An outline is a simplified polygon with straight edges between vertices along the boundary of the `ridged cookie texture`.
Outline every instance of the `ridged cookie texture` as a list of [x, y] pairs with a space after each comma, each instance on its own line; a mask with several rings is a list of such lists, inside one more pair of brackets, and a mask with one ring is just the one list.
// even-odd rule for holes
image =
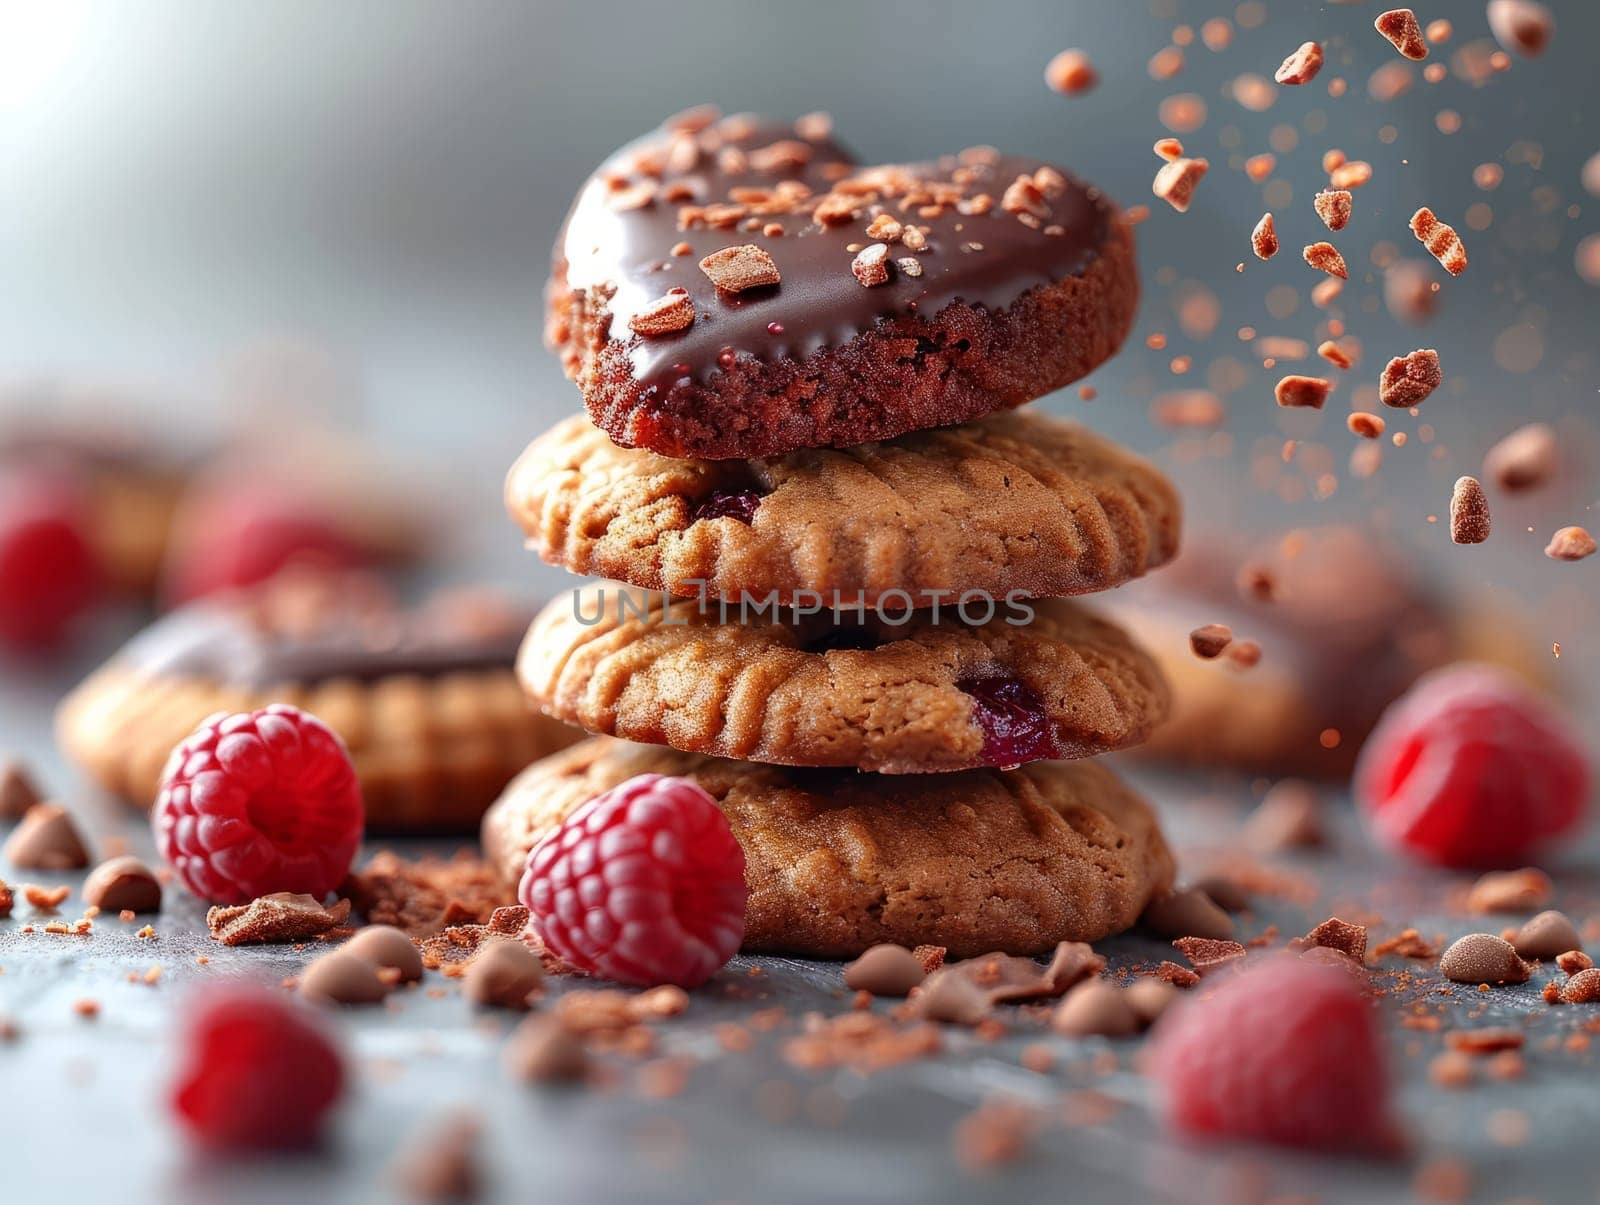
[[1154, 662], [1115, 626], [1068, 599], [1031, 602], [1032, 618], [1001, 607], [987, 623], [964, 623], [955, 610], [836, 617], [832, 612], [724, 615], [720, 608], [612, 584], [588, 587], [551, 603], [530, 628], [518, 658], [518, 675], [530, 696], [546, 714], [596, 733], [723, 757], [790, 765], [848, 767], [901, 775], [1095, 755], [1136, 743], [1165, 715], [1168, 693]]
[[485, 817], [481, 835], [486, 855], [510, 883], [519, 879], [530, 849], [588, 800], [640, 773], [689, 776], [717, 799], [745, 853], [748, 890], [745, 951], [844, 959], [880, 942], [943, 945], [954, 958], [1001, 950], [1020, 955], [1042, 954], [1062, 940], [1095, 941], [1130, 927], [1153, 896], [1170, 888], [1173, 861], [1150, 807], [1102, 765], [1079, 762], [1041, 762], [1012, 771], [986, 770], [913, 778], [753, 765], [597, 738], [548, 757], [522, 773]]
[[[776, 598], [785, 604], [816, 595], [832, 607], [872, 607], [910, 595], [922, 606], [939, 592], [950, 598], [967, 591], [1057, 597], [1108, 590], [1165, 563], [1177, 553], [1182, 507], [1173, 486], [1152, 464], [1079, 425], [1027, 409], [850, 448], [809, 450], [760, 460], [684, 460], [618, 447], [581, 416], [570, 418], [533, 442], [514, 465], [506, 482], [506, 505], [537, 553], [575, 573], [607, 577], [684, 596]], [[728, 514], [742, 502], [749, 514]]]

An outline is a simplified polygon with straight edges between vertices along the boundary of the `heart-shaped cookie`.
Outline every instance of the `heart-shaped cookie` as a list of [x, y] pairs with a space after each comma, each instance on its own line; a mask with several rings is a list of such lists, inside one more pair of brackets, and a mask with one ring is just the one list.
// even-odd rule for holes
[[715, 459], [777, 455], [805, 447], [848, 446], [963, 421], [1030, 400], [1081, 377], [1115, 352], [1131, 325], [1138, 293], [1131, 228], [1108, 198], [1053, 166], [980, 147], [923, 164], [860, 167], [831, 139], [828, 119], [818, 114], [789, 125], [694, 110], [611, 156], [581, 190], [558, 243], [549, 295], [549, 340], [582, 390], [591, 416], [616, 442], [669, 455]]

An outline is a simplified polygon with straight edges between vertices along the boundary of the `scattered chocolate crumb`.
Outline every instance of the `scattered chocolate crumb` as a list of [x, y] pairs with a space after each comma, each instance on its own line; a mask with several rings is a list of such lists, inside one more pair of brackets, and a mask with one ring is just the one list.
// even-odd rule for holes
[[1354, 366], [1357, 354], [1348, 347], [1340, 344], [1331, 339], [1324, 341], [1318, 345], [1317, 352], [1323, 358], [1338, 367], [1347, 370]]
[[1252, 232], [1251, 239], [1253, 251], [1257, 258], [1267, 260], [1273, 257], [1280, 248], [1271, 212], [1263, 214]]
[[1239, 669], [1247, 669], [1259, 663], [1262, 653], [1261, 647], [1256, 641], [1247, 639], [1234, 642], [1225, 653], [1230, 664]]
[[1289, 374], [1280, 379], [1275, 388], [1275, 398], [1280, 407], [1305, 407], [1321, 410], [1334, 386], [1326, 379], [1296, 374]]
[[1346, 423], [1351, 433], [1366, 439], [1376, 439], [1382, 436], [1386, 429], [1386, 422], [1381, 416], [1362, 411], [1356, 411], [1347, 416]]
[[377, 853], [362, 870], [352, 874], [340, 888], [369, 923], [394, 926], [412, 938], [428, 937], [451, 925], [487, 922], [496, 908], [514, 902], [513, 894], [484, 859], [465, 850], [451, 859], [428, 856], [411, 862], [388, 850]]
[[1342, 230], [1348, 223], [1352, 209], [1352, 193], [1345, 189], [1331, 189], [1318, 192], [1314, 198], [1314, 209], [1327, 228], [1332, 231]]
[[1437, 945], [1423, 938], [1415, 928], [1405, 928], [1401, 933], [1377, 945], [1373, 950], [1374, 957], [1387, 957], [1391, 956], [1423, 960], [1432, 960], [1440, 956]]
[[1414, 235], [1452, 276], [1459, 276], [1467, 267], [1467, 257], [1463, 243], [1453, 228], [1437, 219], [1429, 208], [1423, 207], [1417, 210], [1410, 222], [1410, 227]]
[[1477, 1076], [1477, 1069], [1471, 1057], [1459, 1051], [1447, 1051], [1433, 1057], [1428, 1066], [1429, 1079], [1438, 1087], [1453, 1090], [1463, 1089], [1472, 1086]]
[[1162, 979], [1145, 976], [1135, 979], [1122, 993], [1124, 1000], [1137, 1017], [1141, 1026], [1147, 1028], [1155, 1023], [1159, 1018], [1178, 998], [1178, 990], [1175, 985]]
[[1486, 1028], [1453, 1030], [1445, 1033], [1444, 1042], [1449, 1049], [1473, 1055], [1486, 1055], [1522, 1048], [1525, 1042], [1525, 1034], [1520, 1030], [1507, 1027], [1484, 1027]]
[[1569, 976], [1590, 968], [1594, 965], [1593, 961], [1583, 950], [1574, 948], [1556, 955], [1554, 960], [1559, 969]]
[[1590, 968], [1581, 970], [1569, 977], [1561, 989], [1561, 998], [1564, 1003], [1573, 1004], [1600, 1002], [1600, 968]]
[[636, 333], [647, 336], [654, 336], [678, 332], [692, 325], [695, 319], [695, 312], [692, 300], [686, 292], [670, 292], [647, 304], [629, 319], [628, 327]]
[[1348, 279], [1348, 271], [1342, 256], [1332, 244], [1325, 242], [1319, 242], [1305, 246], [1302, 253], [1304, 260], [1309, 266], [1342, 280]]
[[1520, 492], [1535, 489], [1547, 482], [1555, 473], [1558, 459], [1556, 435], [1551, 427], [1543, 423], [1534, 423], [1520, 427], [1497, 442], [1485, 456], [1484, 465], [1485, 476], [1506, 492]]
[[65, 885], [48, 888], [37, 884], [27, 883], [21, 887], [24, 898], [34, 910], [46, 913], [54, 913], [70, 894], [70, 887]]
[[342, 924], [349, 918], [351, 902], [343, 899], [326, 908], [312, 895], [284, 892], [259, 897], [246, 905], [213, 906], [207, 912], [206, 923], [213, 940], [227, 946], [261, 943], [283, 943], [300, 941], [328, 931]]
[[1412, 60], [1422, 60], [1428, 56], [1428, 47], [1414, 12], [1409, 9], [1395, 9], [1380, 14], [1374, 22], [1375, 28], [1384, 37], [1405, 57]]
[[409, 1137], [390, 1169], [390, 1181], [407, 1199], [439, 1205], [476, 1201], [482, 1196], [484, 1187], [480, 1166], [480, 1146], [481, 1122], [475, 1113], [460, 1111], [439, 1119], [431, 1119]]
[[1232, 630], [1226, 625], [1213, 623], [1200, 626], [1191, 631], [1189, 637], [1190, 647], [1194, 655], [1204, 660], [1210, 660], [1218, 657], [1233, 640]]
[[866, 1074], [938, 1054], [944, 1046], [938, 1026], [924, 1023], [903, 1026], [880, 1014], [869, 1012], [852, 1012], [831, 1018], [816, 1016], [809, 1018], [804, 1032], [788, 1040], [781, 1049], [782, 1056], [790, 1065], [803, 1070], [825, 1070], [842, 1066]]
[[1153, 194], [1167, 201], [1178, 213], [1186, 212], [1190, 205], [1196, 186], [1209, 169], [1209, 162], [1202, 158], [1181, 157], [1166, 164], [1158, 171], [1152, 186]]
[[699, 260], [701, 270], [719, 290], [736, 293], [780, 283], [781, 275], [770, 254], [754, 243], [720, 249]]
[[1545, 555], [1552, 559], [1564, 561], [1575, 561], [1584, 559], [1594, 554], [1597, 549], [1596, 541], [1585, 528], [1578, 526], [1567, 526], [1557, 530], [1545, 548]]
[[1379, 385], [1379, 397], [1384, 404], [1396, 408], [1411, 408], [1419, 405], [1442, 383], [1442, 372], [1437, 352], [1433, 349], [1417, 349], [1402, 357], [1392, 358], [1384, 368]]
[[1466, 897], [1466, 908], [1470, 912], [1479, 914], [1526, 911], [1548, 903], [1553, 896], [1554, 888], [1548, 874], [1536, 868], [1529, 867], [1510, 871], [1486, 873], [1473, 884]]
[[1520, 958], [1512, 945], [1501, 938], [1488, 933], [1473, 933], [1460, 938], [1445, 951], [1439, 965], [1441, 973], [1452, 981], [1470, 984], [1524, 983], [1530, 975], [1530, 966]]
[[862, 249], [855, 257], [851, 265], [851, 271], [861, 285], [869, 288], [886, 284], [889, 279], [889, 249], [885, 243], [873, 243]]
[[1490, 534], [1491, 524], [1488, 501], [1480, 483], [1470, 476], [1461, 476], [1455, 484], [1449, 506], [1451, 540], [1457, 544], [1479, 544], [1484, 542]]
[[1275, 73], [1274, 78], [1277, 83], [1290, 86], [1304, 85], [1314, 79], [1323, 65], [1324, 57], [1321, 46], [1312, 40], [1303, 43], [1285, 59]]
[[1172, 945], [1189, 960], [1198, 975], [1203, 976], [1244, 957], [1247, 952], [1245, 946], [1236, 941], [1186, 936], [1173, 941]]
[[1333, 950], [1346, 955], [1357, 963], [1365, 963], [1369, 930], [1365, 926], [1331, 917], [1315, 927], [1301, 940], [1303, 949], [1318, 948]]
[[1195, 971], [1169, 960], [1162, 960], [1153, 973], [1155, 977], [1170, 984], [1178, 989], [1192, 988], [1200, 982], [1200, 975]]
[[1532, 0], [1488, 0], [1487, 17], [1491, 32], [1502, 47], [1528, 57], [1536, 57], [1543, 53], [1553, 32], [1554, 22], [1547, 7]]
[[1152, 148], [1155, 154], [1168, 161], [1173, 161], [1181, 157], [1183, 153], [1183, 146], [1177, 138], [1166, 137], [1156, 141]]
[[957, 1124], [952, 1140], [957, 1159], [967, 1169], [977, 1171], [1016, 1162], [1028, 1153], [1040, 1128], [1040, 1119], [1036, 1109], [1020, 1102], [1007, 1100], [993, 1100], [981, 1105]]
[[1045, 67], [1045, 81], [1052, 90], [1065, 95], [1079, 95], [1092, 89], [1098, 82], [1098, 74], [1086, 53], [1078, 49], [1069, 49], [1058, 52]]
[[1329, 173], [1330, 184], [1337, 190], [1353, 190], [1362, 187], [1372, 179], [1373, 169], [1369, 162], [1358, 160], [1352, 160], [1341, 164]]
[[73, 1003], [73, 1011], [81, 1018], [87, 1020], [94, 1020], [98, 1018], [101, 1012], [101, 1007], [98, 1001], [91, 998], [80, 998]]

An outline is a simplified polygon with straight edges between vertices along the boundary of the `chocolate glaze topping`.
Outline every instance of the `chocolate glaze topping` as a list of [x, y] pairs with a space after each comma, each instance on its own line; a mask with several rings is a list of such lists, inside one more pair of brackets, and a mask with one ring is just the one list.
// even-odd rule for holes
[[[829, 137], [828, 119], [818, 114], [789, 126], [745, 116], [723, 118], [697, 111], [680, 117], [611, 156], [584, 186], [569, 215], [556, 252], [556, 280], [571, 289], [610, 293], [611, 338], [628, 342], [635, 376], [644, 384], [666, 388], [685, 376], [700, 381], [738, 357], [804, 359], [823, 347], [845, 344], [882, 318], [918, 314], [931, 318], [952, 301], [1002, 311], [1031, 288], [1081, 274], [1093, 263], [1117, 211], [1100, 192], [1041, 162], [977, 148], [927, 163], [863, 168]], [[699, 265], [713, 251], [745, 245], [760, 247], [777, 266], [781, 282], [733, 293], [717, 288]], [[660, 334], [634, 334], [629, 321], [674, 289], [685, 290], [695, 313], [687, 328]], [[867, 288], [851, 269], [857, 252], [878, 242], [888, 245], [887, 281]], [[867, 233], [880, 214], [917, 231], [905, 239]]]
[[119, 653], [119, 663], [152, 676], [190, 677], [242, 689], [259, 690], [286, 684], [309, 685], [341, 678], [366, 682], [405, 674], [426, 677], [511, 668], [528, 618], [520, 613], [517, 623], [467, 629], [402, 611], [380, 616], [365, 613], [332, 614], [313, 630], [278, 631], [236, 600], [203, 600], [171, 613], [138, 635]]

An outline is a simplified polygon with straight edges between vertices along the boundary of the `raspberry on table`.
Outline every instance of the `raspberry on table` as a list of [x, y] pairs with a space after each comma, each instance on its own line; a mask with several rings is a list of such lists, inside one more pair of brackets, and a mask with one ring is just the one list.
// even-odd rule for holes
[[59, 646], [75, 621], [101, 599], [103, 582], [100, 564], [89, 539], [82, 499], [70, 482], [45, 473], [17, 472], [0, 479], [0, 643], [24, 652], [47, 652]]
[[193, 894], [215, 903], [243, 903], [274, 892], [306, 893], [321, 899], [336, 888], [346, 875], [362, 835], [364, 812], [358, 779], [342, 740], [319, 719], [280, 703], [249, 713], [215, 715], [203, 722], [169, 757], [152, 818], [158, 849]]
[[233, 985], [208, 989], [185, 1018], [180, 1068], [170, 1102], [180, 1124], [203, 1146], [219, 1149], [277, 1149], [303, 1147], [315, 1142], [325, 1117], [342, 1094], [345, 1076], [342, 1056], [322, 1030], [301, 1008], [261, 988]]
[[530, 912], [530, 923], [547, 947], [574, 966], [601, 977], [639, 986], [671, 984], [690, 989], [706, 981], [736, 953], [743, 937], [746, 894], [743, 853], [715, 799], [690, 779], [647, 774], [634, 777], [585, 804], [531, 851], [518, 895]]
[[1385, 713], [1361, 750], [1354, 777], [1354, 792], [1370, 831], [1387, 845], [1426, 862], [1461, 867], [1520, 863], [1535, 849], [1575, 827], [1585, 810], [1590, 782], [1588, 756], [1580, 739], [1548, 702], [1503, 670], [1485, 665], [1451, 666], [1423, 677]]
[[1384, 1045], [1374, 1012], [1356, 975], [1328, 966], [1281, 954], [1235, 975], [1211, 993], [1169, 1009], [1158, 1024], [1147, 1052], [1148, 1073], [1160, 1092], [1167, 1126], [1194, 1137], [1255, 1140], [1303, 1148], [1392, 1151], [1399, 1137], [1392, 1118]]

